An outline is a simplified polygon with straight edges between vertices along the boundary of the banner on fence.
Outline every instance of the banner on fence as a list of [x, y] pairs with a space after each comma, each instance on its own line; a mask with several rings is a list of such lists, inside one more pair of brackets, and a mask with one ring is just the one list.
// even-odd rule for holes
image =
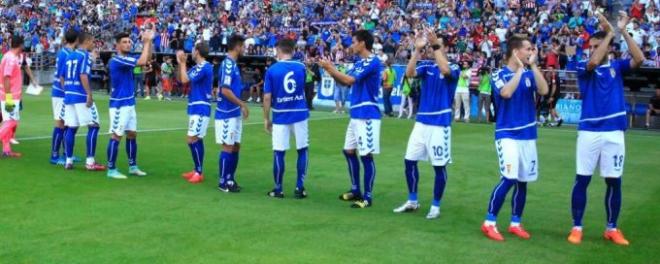
[[559, 99], [556, 106], [556, 109], [558, 113], [564, 121], [564, 123], [577, 124], [579, 121], [581, 113], [581, 100], [571, 99]]
[[[337, 84], [333, 78], [322, 70], [321, 71], [321, 76], [322, 74], [321, 82], [317, 84], [317, 94], [313, 101], [314, 105], [330, 107], [335, 107], [334, 96], [334, 91]], [[401, 84], [405, 71], [405, 65], [393, 65], [392, 67], [396, 74], [394, 83], [394, 87], [391, 96], [391, 103], [396, 110], [401, 101]], [[382, 83], [379, 89], [379, 94], [378, 96], [381, 109], [382, 109], [383, 98], [382, 89]], [[350, 105], [350, 97], [351, 89], [349, 89], [349, 94], [347, 98], [347, 105]]]

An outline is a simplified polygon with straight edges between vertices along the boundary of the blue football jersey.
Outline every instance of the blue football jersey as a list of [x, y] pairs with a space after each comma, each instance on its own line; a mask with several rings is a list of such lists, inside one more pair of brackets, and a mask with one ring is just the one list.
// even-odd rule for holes
[[196, 65], [189, 70], [187, 74], [190, 81], [191, 88], [188, 101], [188, 115], [197, 115], [209, 117], [211, 112], [211, 103], [213, 84], [213, 65], [205, 61], [202, 63]]
[[[241, 79], [240, 71], [236, 62], [228, 57], [221, 64], [218, 75], [219, 76], [218, 80], [220, 89], [227, 88], [231, 90], [236, 97], [240, 98], [243, 87]], [[215, 119], [225, 119], [241, 116], [240, 107], [227, 99], [221, 92], [218, 97]]]
[[134, 75], [133, 71], [137, 63], [138, 57], [134, 56], [130, 56], [114, 55], [109, 62], [109, 72], [111, 84], [111, 95], [109, 104], [110, 108], [118, 108], [124, 106], [135, 106], [135, 94]]
[[421, 90], [419, 106], [416, 121], [427, 125], [442, 126], [450, 126], [452, 119], [452, 107], [455, 91], [457, 86], [460, 73], [460, 68], [456, 65], [450, 64], [451, 75], [445, 77], [441, 72], [437, 64], [430, 62], [421, 62], [416, 69], [416, 75], [421, 81]]
[[80, 75], [84, 74], [89, 77], [91, 72], [92, 62], [89, 56], [89, 52], [82, 50], [76, 50], [68, 55], [65, 64], [65, 70], [64, 74], [65, 84], [64, 90], [65, 90], [64, 104], [70, 104], [85, 103], [87, 98], [87, 94], [82, 85]]
[[53, 78], [53, 82], [51, 94], [52, 97], [60, 98], [64, 98], [65, 94], [64, 88], [60, 82], [60, 77], [64, 77], [64, 75], [66, 68], [66, 61], [69, 54], [74, 51], [66, 47], [64, 47], [58, 51], [56, 58], [55, 66], [55, 70]]
[[267, 71], [264, 80], [264, 93], [270, 93], [272, 99], [273, 124], [291, 124], [305, 120], [309, 118], [309, 111], [307, 107], [304, 90], [306, 69], [304, 64], [296, 61], [279, 61], [271, 66]]
[[379, 59], [376, 56], [372, 55], [367, 58], [358, 60], [354, 65], [354, 67], [348, 71], [349, 75], [356, 79], [352, 87], [350, 102], [350, 117], [354, 119], [381, 119], [381, 114], [378, 105], [378, 98], [381, 81], [381, 72], [383, 67]]
[[510, 79], [516, 74], [507, 67], [505, 67], [492, 74], [491, 85], [493, 88], [494, 102], [496, 106], [497, 114], [495, 137], [497, 139], [507, 138], [519, 140], [529, 140], [537, 138], [535, 96], [536, 86], [533, 71], [525, 70], [523, 74], [516, 90], [509, 99], [503, 98], [500, 94], [501, 90]]
[[587, 61], [579, 62], [577, 66], [578, 82], [582, 101], [581, 116], [579, 123], [578, 130], [591, 131], [615, 131], [619, 130], [624, 131], [627, 129], [627, 123], [624, 92], [623, 85], [623, 73], [630, 71], [630, 59], [612, 60], [607, 64], [599, 66], [591, 71], [586, 70]]

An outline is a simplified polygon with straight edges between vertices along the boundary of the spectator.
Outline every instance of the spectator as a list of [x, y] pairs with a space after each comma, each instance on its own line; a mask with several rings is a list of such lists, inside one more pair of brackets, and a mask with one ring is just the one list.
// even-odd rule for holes
[[259, 68], [255, 68], [254, 77], [254, 81], [255, 83], [251, 86], [250, 87], [250, 96], [248, 100], [248, 102], [252, 102], [253, 100], [257, 103], [261, 103], [262, 101], [263, 93], [263, 84], [264, 82], [262, 74], [260, 69]]
[[553, 126], [561, 126], [563, 122], [562, 118], [559, 115], [556, 109], [557, 102], [560, 98], [560, 93], [561, 93], [559, 76], [554, 66], [550, 65], [548, 69], [545, 74], [546, 82], [548, 83], [550, 90], [548, 95], [549, 115], [548, 119], [552, 118], [555, 122], [550, 124]]
[[173, 86], [173, 73], [174, 69], [172, 65], [172, 57], [168, 56], [166, 56], [165, 58], [164, 56], [164, 61], [161, 65], [161, 70], [162, 74], [161, 75], [163, 88], [163, 92], [165, 100], [171, 101], [172, 92]]
[[469, 88], [470, 80], [472, 72], [469, 61], [463, 61], [461, 64], [461, 71], [455, 94], [454, 105], [454, 118], [457, 122], [460, 118], [461, 114], [461, 108], [463, 111], [463, 119], [465, 123], [469, 122], [470, 112], [470, 99]]
[[316, 73], [313, 68], [315, 64], [313, 66], [311, 62], [308, 62], [306, 66], [307, 74], [306, 72], [305, 87], [305, 92], [307, 104], [308, 109], [313, 110], [312, 103], [314, 96], [314, 88], [316, 79], [318, 78]]
[[491, 88], [492, 90], [491, 84], [490, 73], [491, 75], [490, 69], [486, 67], [481, 69], [479, 74], [480, 76], [480, 81], [478, 91], [479, 89], [479, 104], [477, 116], [477, 121], [481, 122], [482, 111], [485, 112], [485, 121], [490, 123], [491, 119], [490, 105], [491, 105], [490, 99], [491, 95]]
[[[347, 99], [348, 95], [348, 87], [338, 82], [336, 82], [333, 93], [333, 98], [335, 102], [335, 108], [332, 113], [345, 113], [345, 103]], [[347, 72], [347, 68], [346, 64], [341, 61], [336, 69], [341, 73], [345, 74]]]
[[136, 90], [135, 94], [138, 95], [138, 94], [142, 97], [146, 96], [145, 95], [144, 90], [144, 76], [142, 67], [138, 66], [137, 65], [134, 69], [134, 85]]
[[151, 100], [151, 98], [150, 94], [152, 85], [153, 85], [152, 78], [155, 79], [155, 76], [151, 76], [154, 72], [152, 67], [151, 64], [146, 64], [144, 67], [143, 71], [144, 79], [144, 89], [145, 91], [143, 95], [144, 95], [144, 100]]
[[393, 117], [393, 112], [391, 100], [391, 96], [394, 85], [394, 83], [396, 76], [396, 72], [393, 70], [391, 61], [387, 61], [385, 68], [383, 72], [383, 83], [382, 87], [383, 97], [384, 111], [386, 116]]
[[404, 112], [407, 112], [407, 117], [409, 120], [412, 116], [413, 112], [413, 98], [411, 97], [412, 87], [410, 80], [408, 77], [404, 76], [402, 82], [401, 86], [402, 91], [401, 102], [399, 107], [399, 111], [398, 118], [402, 118]]
[[649, 106], [648, 110], [646, 111], [645, 126], [647, 129], [651, 126], [650, 125], [651, 116], [657, 116], [660, 112], [660, 87], [656, 87], [655, 92], [655, 96], [654, 96], [650, 99]]
[[633, 29], [629, 31], [629, 32], [634, 40], [640, 47], [644, 47], [644, 40], [647, 36], [647, 32], [644, 29], [640, 28], [640, 23], [636, 20], [635, 19], [632, 23], [633, 25]]

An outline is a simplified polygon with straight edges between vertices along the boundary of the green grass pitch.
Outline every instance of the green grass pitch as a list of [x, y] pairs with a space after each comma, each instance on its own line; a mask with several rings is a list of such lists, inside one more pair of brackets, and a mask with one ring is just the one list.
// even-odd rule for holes
[[[424, 218], [431, 200], [433, 175], [429, 163], [420, 162], [421, 179], [419, 195], [422, 209], [413, 214], [395, 215], [391, 210], [406, 200], [407, 192], [403, 170], [403, 156], [413, 122], [409, 120], [384, 119], [381, 133], [381, 155], [376, 156], [377, 174], [374, 191], [374, 207], [363, 210], [350, 209], [348, 204], [337, 199], [338, 194], [348, 189], [349, 181], [342, 149], [347, 117], [320, 111], [313, 112], [310, 122], [310, 162], [306, 186], [310, 195], [306, 200], [293, 200], [296, 151], [288, 151], [284, 182], [286, 199], [270, 199], [265, 195], [272, 187], [272, 157], [270, 137], [263, 131], [261, 108], [252, 106], [250, 119], [245, 122], [240, 163], [236, 177], [243, 187], [241, 194], [221, 193], [216, 189], [219, 147], [214, 142], [214, 129], [210, 127], [206, 138], [205, 181], [197, 186], [185, 182], [179, 175], [193, 166], [185, 140], [186, 116], [184, 102], [139, 101], [137, 106], [139, 135], [138, 163], [150, 176], [121, 181], [107, 179], [104, 172], [86, 172], [80, 163], [73, 172], [48, 164], [52, 118], [49, 91], [40, 96], [26, 96], [17, 137], [21, 143], [13, 148], [24, 155], [21, 159], [0, 159], [0, 263], [266, 263], [505, 263], [618, 263], [652, 263], [660, 260], [660, 243], [654, 237], [660, 234], [660, 135], [652, 132], [630, 130], [626, 135], [627, 153], [623, 186], [623, 204], [619, 225], [631, 242], [630, 247], [619, 247], [602, 239], [605, 222], [604, 183], [596, 174], [591, 184], [584, 222], [585, 236], [582, 244], [574, 247], [565, 239], [571, 226], [570, 195], [575, 173], [576, 128], [540, 129], [538, 143], [540, 179], [529, 186], [528, 199], [523, 222], [532, 235], [531, 241], [522, 241], [505, 233], [505, 243], [487, 240], [480, 231], [490, 193], [498, 179], [497, 163], [493, 140], [493, 125], [454, 123], [452, 141], [453, 163], [448, 168], [448, 182], [439, 219], [431, 221]], [[107, 96], [96, 95], [102, 119], [102, 133], [108, 129]], [[97, 161], [106, 162], [107, 133], [99, 136]], [[510, 217], [510, 207], [508, 199], [500, 214], [500, 230], [505, 231]], [[86, 128], [80, 128], [75, 152], [84, 157]], [[125, 146], [121, 143], [117, 168], [127, 173]]]

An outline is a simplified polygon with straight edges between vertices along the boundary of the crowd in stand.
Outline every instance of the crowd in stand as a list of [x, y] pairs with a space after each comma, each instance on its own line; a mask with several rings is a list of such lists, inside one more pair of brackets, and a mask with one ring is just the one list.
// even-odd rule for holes
[[[445, 36], [453, 60], [497, 66], [506, 47], [506, 38], [512, 34], [528, 34], [542, 51], [546, 67], [567, 68], [572, 58], [578, 60], [585, 57], [584, 51], [590, 35], [598, 29], [594, 10], [612, 11], [618, 1], [634, 20], [628, 29], [646, 54], [647, 66], [660, 67], [657, 54], [660, 28], [659, 0], [590, 1], [574, 0], [463, 0], [449, 1], [427, 0], [314, 0], [293, 1], [273, 0], [254, 1], [250, 0], [88, 0], [3, 0], [0, 9], [1, 41], [7, 39], [9, 33], [16, 30], [25, 36], [25, 48], [35, 53], [55, 52], [61, 44], [61, 37], [66, 29], [71, 28], [87, 31], [97, 36], [97, 48], [104, 50], [113, 50], [112, 35], [117, 32], [129, 32], [136, 41], [144, 21], [154, 21], [160, 34], [154, 39], [157, 52], [172, 52], [177, 49], [191, 50], [195, 42], [202, 40], [210, 44], [212, 51], [221, 52], [225, 50], [228, 37], [233, 33], [245, 34], [247, 54], [272, 55], [274, 46], [278, 39], [289, 38], [298, 41], [296, 57], [303, 59], [323, 57], [339, 62], [350, 57], [350, 33], [360, 27], [371, 31], [378, 37], [373, 51], [382, 59], [400, 63], [407, 61], [412, 49], [414, 31], [425, 25], [434, 27]], [[629, 56], [623, 41], [611, 52], [616, 56]], [[134, 50], [141, 50], [138, 40]]]

